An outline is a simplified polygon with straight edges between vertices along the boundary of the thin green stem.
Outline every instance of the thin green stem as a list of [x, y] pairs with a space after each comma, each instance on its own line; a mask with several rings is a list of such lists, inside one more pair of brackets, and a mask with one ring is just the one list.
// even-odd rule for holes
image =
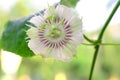
[[91, 43], [95, 43], [96, 41], [90, 39], [85, 35], [83, 35], [86, 40]]
[[95, 47], [95, 53], [94, 51], [95, 55], [94, 53], [92, 64], [89, 77], [89, 80], [93, 79], [92, 78], [94, 68], [97, 57], [97, 52], [98, 54], [99, 48], [101, 46], [98, 45], [96, 46]]
[[101, 32], [99, 36], [98, 40], [101, 40], [106, 29], [111, 20], [113, 16], [117, 10], [120, 4], [120, 0], [118, 0], [118, 1], [112, 11], [105, 23]]
[[82, 43], [82, 45], [93, 46], [97, 45], [108, 46], [120, 46], [120, 44], [114, 43], [100, 43], [94, 44]]
[[[97, 43], [101, 43], [102, 42], [102, 38], [105, 31], [113, 16], [117, 10], [120, 4], [120, 0], [118, 0], [118, 1], [112, 11], [108, 18], [103, 26], [103, 27], [97, 40]], [[97, 57], [99, 51], [100, 45], [96, 45], [95, 47], [95, 51], [94, 54], [91, 68], [89, 78], [89, 80], [92, 80], [92, 77], [95, 64]]]

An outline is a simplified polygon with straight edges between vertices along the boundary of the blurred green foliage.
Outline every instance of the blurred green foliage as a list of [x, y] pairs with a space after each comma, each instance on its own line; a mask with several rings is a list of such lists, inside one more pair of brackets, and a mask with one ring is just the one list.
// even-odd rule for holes
[[[11, 19], [15, 18], [16, 20], [16, 18], [21, 16], [21, 17], [29, 15], [27, 14], [32, 12], [30, 9], [30, 4], [28, 3], [27, 2], [27, 0], [23, 0], [18, 2], [14, 5], [15, 6], [11, 8], [10, 15], [11, 15]], [[27, 3], [26, 6], [25, 3]]]
[[[45, 59], [40, 56], [36, 56], [28, 58], [23, 58], [20, 66], [19, 69], [16, 74], [16, 79], [19, 80], [27, 80], [26, 78], [22, 79], [24, 78], [21, 79], [21, 77], [26, 75], [32, 79], [30, 80], [54, 80], [55, 76], [59, 73], [61, 73], [61, 72], [65, 74], [67, 78], [67, 80], [87, 80], [88, 78], [91, 65], [92, 57], [93, 57], [94, 47], [92, 46], [81, 45], [78, 47], [78, 51], [77, 54], [74, 59], [70, 62], [65, 63], [65, 62], [49, 59]], [[19, 17], [28, 15], [32, 13], [29, 6], [26, 4], [24, 4], [25, 2], [21, 0], [21, 1], [14, 5], [10, 12], [9, 13], [2, 10], [0, 10], [0, 36], [1, 34], [5, 28], [5, 25], [8, 25], [4, 34], [6, 37], [3, 38], [3, 42], [2, 45], [4, 46], [3, 48], [7, 50], [8, 49], [13, 52], [16, 52], [19, 54], [23, 53], [28, 55], [29, 57], [30, 56], [34, 55], [30, 52], [31, 54], [29, 55], [28, 54], [26, 48], [29, 49], [26, 47], [25, 38], [25, 31], [27, 27], [25, 25], [21, 24], [23, 26], [19, 27], [20, 22], [21, 23], [25, 23], [26, 19], [30, 18], [29, 17], [29, 16], [22, 19], [22, 22], [20, 18], [9, 22], [6, 22], [10, 19], [17, 18]], [[119, 64], [120, 56], [120, 46], [101, 46], [101, 47], [97, 60], [95, 68], [95, 71], [93, 75], [93, 80], [119, 80], [120, 78], [120, 62]], [[105, 34], [104, 41], [106, 43], [112, 42], [113, 43], [119, 43], [120, 39], [114, 40], [112, 36], [111, 37], [111, 32], [109, 32], [109, 28], [108, 30]], [[75, 6], [78, 0], [62, 0], [63, 5], [64, 4], [66, 4], [69, 6]], [[91, 38], [95, 36], [96, 37], [97, 32], [94, 33], [96, 34], [88, 33]], [[0, 78], [5, 75], [2, 71], [0, 66]], [[10, 28], [11, 24], [14, 29]], [[19, 22], [15, 22], [18, 20], [19, 20]], [[12, 23], [14, 22], [15, 24]], [[24, 34], [20, 34], [23, 33], [24, 33]], [[1, 62], [1, 57], [0, 60]], [[14, 43], [14, 47], [13, 45]], [[24, 45], [24, 49], [23, 47]], [[1, 63], [0, 65], [1, 67]]]
[[0, 38], [1, 40], [2, 33], [4, 29], [5, 24], [8, 20], [9, 16], [8, 13], [7, 13], [3, 10], [0, 8]]

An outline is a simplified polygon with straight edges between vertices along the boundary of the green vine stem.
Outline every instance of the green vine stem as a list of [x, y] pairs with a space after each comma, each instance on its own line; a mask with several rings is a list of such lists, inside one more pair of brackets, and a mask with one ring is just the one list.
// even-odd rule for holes
[[97, 41], [89, 39], [86, 35], [83, 35], [86, 40], [91, 43], [95, 43]]
[[86, 43], [82, 43], [82, 45], [93, 46], [97, 45], [108, 46], [120, 46], [120, 44], [114, 43], [99, 43], [95, 44], [91, 43], [91, 44]]
[[[120, 0], [118, 0], [118, 1], [112, 11], [108, 18], [103, 26], [103, 27], [98, 37], [97, 42], [98, 43], [100, 44], [102, 42], [102, 38], [105, 31], [113, 16], [117, 10], [120, 4]], [[95, 45], [95, 50], [94, 54], [91, 68], [89, 78], [89, 80], [92, 80], [92, 77], [95, 64], [98, 53], [100, 46], [101, 45]]]

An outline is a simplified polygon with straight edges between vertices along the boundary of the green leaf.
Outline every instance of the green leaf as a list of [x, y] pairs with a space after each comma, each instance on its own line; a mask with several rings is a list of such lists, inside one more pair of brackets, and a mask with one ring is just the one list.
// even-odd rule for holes
[[23, 57], [29, 57], [34, 55], [34, 54], [28, 47], [28, 43], [27, 43], [25, 38], [27, 37], [26, 34], [26, 32], [25, 32], [28, 28], [29, 27], [25, 25], [28, 20], [32, 17], [32, 15], [27, 17], [26, 17], [10, 21], [6, 24], [6, 26], [5, 30], [2, 35], [1, 42], [0, 40], [1, 48], [7, 51], [9, 51], [19, 55]]
[[71, 7], [75, 7], [77, 3], [79, 0], [61, 0], [61, 2], [60, 3], [67, 6]]

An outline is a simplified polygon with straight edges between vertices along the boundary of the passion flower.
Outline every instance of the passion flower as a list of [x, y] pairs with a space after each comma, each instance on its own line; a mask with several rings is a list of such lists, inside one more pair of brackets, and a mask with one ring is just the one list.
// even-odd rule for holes
[[30, 39], [28, 42], [28, 46], [36, 55], [39, 54], [43, 55], [45, 57], [49, 58], [53, 58], [65, 61], [70, 61], [73, 56], [75, 55], [77, 46], [83, 41], [82, 26], [82, 19], [80, 19], [77, 13], [74, 9], [66, 7], [67, 6], [61, 5], [57, 5], [56, 8], [52, 6], [49, 6], [48, 9], [45, 10], [44, 15], [37, 15], [30, 19], [29, 22], [34, 25], [36, 26], [34, 27], [29, 25], [30, 29], [27, 30], [27, 34]]

